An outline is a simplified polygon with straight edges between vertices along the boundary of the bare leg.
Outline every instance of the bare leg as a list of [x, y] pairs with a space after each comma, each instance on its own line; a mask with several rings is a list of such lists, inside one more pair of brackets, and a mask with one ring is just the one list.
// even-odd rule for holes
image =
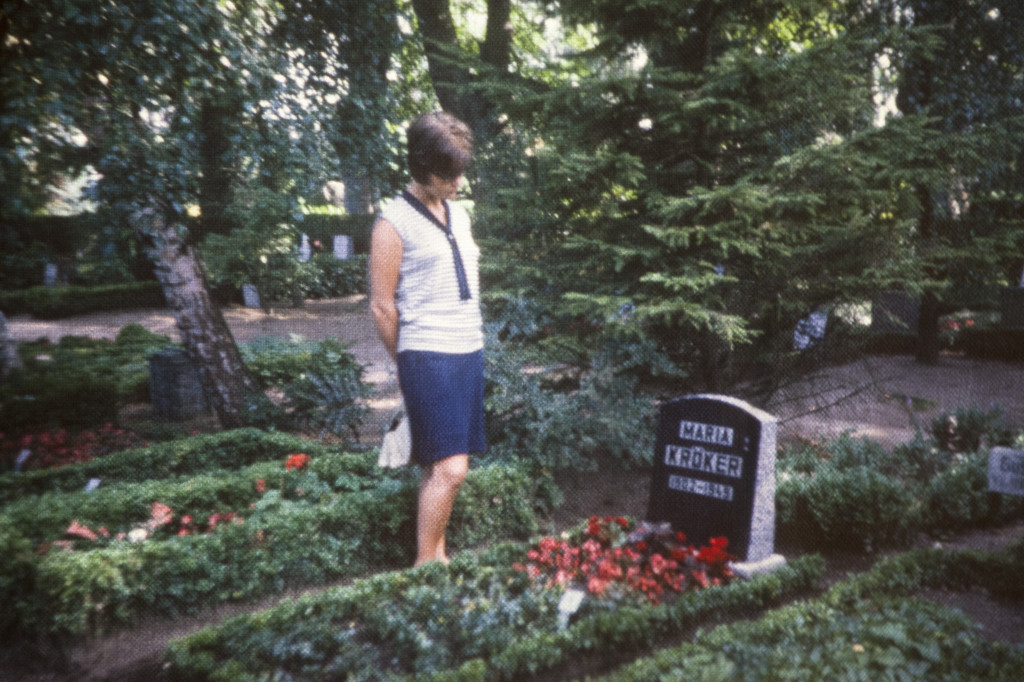
[[447, 557], [445, 553], [445, 532], [455, 498], [468, 470], [468, 455], [460, 454], [436, 462], [424, 471], [419, 494], [417, 526], [417, 557], [415, 565], [435, 560], [447, 563]]

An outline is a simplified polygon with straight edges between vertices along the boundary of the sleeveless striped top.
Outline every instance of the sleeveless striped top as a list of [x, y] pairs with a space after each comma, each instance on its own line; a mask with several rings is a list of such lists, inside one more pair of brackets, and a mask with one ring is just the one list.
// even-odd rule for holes
[[381, 215], [393, 225], [403, 242], [403, 251], [395, 303], [399, 313], [398, 352], [413, 350], [463, 354], [480, 350], [484, 344], [479, 296], [479, 249], [472, 237], [469, 215], [462, 207], [446, 202], [450, 228], [465, 274], [461, 293], [454, 251], [443, 227], [426, 216], [406, 198], [400, 197], [388, 202]]

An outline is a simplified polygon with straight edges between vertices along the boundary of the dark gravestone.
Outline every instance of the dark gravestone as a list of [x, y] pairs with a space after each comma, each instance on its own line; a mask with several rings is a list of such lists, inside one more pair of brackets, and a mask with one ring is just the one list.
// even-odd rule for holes
[[184, 421], [208, 412], [209, 408], [198, 369], [183, 348], [170, 347], [155, 354], [149, 358], [149, 378], [151, 402], [154, 418], [174, 421]]
[[751, 568], [751, 572], [770, 570], [783, 560], [774, 554], [776, 418], [736, 398], [714, 395], [695, 395], [680, 398], [664, 404], [661, 408], [655, 447], [655, 455], [647, 519], [653, 522], [668, 522], [677, 530], [684, 532], [690, 542], [696, 545], [706, 544], [711, 537], [725, 536], [729, 542], [728, 550], [747, 566], [765, 562], [765, 568]]
[[1001, 326], [1011, 328], [1024, 328], [1024, 287], [1008, 287], [1002, 289], [1000, 293], [1001, 319]]
[[878, 333], [917, 333], [920, 310], [919, 301], [906, 292], [898, 291], [889, 291], [879, 294], [872, 302], [870, 331]]

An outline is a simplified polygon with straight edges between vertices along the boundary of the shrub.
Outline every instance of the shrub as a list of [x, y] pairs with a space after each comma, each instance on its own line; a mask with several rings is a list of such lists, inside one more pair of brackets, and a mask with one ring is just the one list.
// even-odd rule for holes
[[272, 389], [283, 397], [275, 404], [264, 393], [255, 397], [249, 409], [249, 423], [258, 427], [300, 430], [310, 428], [339, 435], [349, 432], [355, 436], [368, 411], [363, 401], [368, 394], [368, 387], [362, 380], [364, 369], [347, 350], [346, 346], [332, 339], [314, 343], [297, 338], [287, 339], [260, 339], [241, 347], [243, 359], [256, 376], [264, 391]]
[[992, 445], [1011, 445], [1013, 438], [1012, 433], [1004, 424], [1004, 414], [1001, 407], [994, 405], [987, 410], [977, 407], [959, 408], [952, 414], [946, 413], [935, 418], [931, 424], [931, 434], [938, 446], [945, 450], [953, 452], [975, 452], [985, 443]]

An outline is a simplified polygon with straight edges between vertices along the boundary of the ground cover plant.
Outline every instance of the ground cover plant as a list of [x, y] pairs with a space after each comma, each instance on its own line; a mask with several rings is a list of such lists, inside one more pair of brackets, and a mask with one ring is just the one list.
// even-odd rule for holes
[[107, 423], [117, 423], [120, 409], [130, 402], [148, 401], [149, 356], [171, 343], [168, 337], [150, 332], [137, 324], [129, 324], [122, 328], [113, 341], [79, 336], [64, 336], [56, 344], [45, 340], [18, 345], [24, 368], [15, 371], [0, 386], [0, 422], [5, 433], [22, 435], [26, 432], [64, 428], [74, 431], [95, 428]]
[[684, 626], [744, 611], [755, 612], [809, 588], [821, 574], [822, 562], [814, 557], [798, 560], [772, 577], [683, 594], [670, 603], [652, 604], [644, 600], [623, 603], [591, 595], [570, 622], [560, 621], [559, 604], [565, 588], [553, 589], [535, 581], [516, 565], [527, 559], [527, 544], [507, 544], [480, 552], [467, 552], [454, 557], [451, 566], [429, 565], [414, 570], [379, 575], [318, 595], [310, 595], [250, 617], [240, 617], [180, 641], [171, 646], [172, 679], [325, 679], [340, 675], [350, 680], [391, 679], [517, 679], [560, 665], [579, 655], [609, 653], [613, 656], [635, 653]]
[[[411, 561], [417, 479], [414, 472], [377, 469], [375, 452], [352, 453], [298, 439], [249, 429], [216, 437], [202, 436], [107, 457], [84, 464], [37, 472], [34, 492], [16, 485], [22, 474], [5, 476], [20, 493], [7, 499], [0, 511], [0, 543], [8, 559], [0, 572], [1, 630], [16, 633], [90, 634], [131, 622], [143, 612], [184, 614], [218, 602], [252, 598], [293, 587], [314, 585]], [[457, 548], [500, 538], [523, 537], [538, 530], [537, 513], [550, 506], [554, 492], [544, 474], [509, 465], [492, 465], [471, 470], [451, 519], [451, 543]], [[65, 489], [77, 469], [76, 483], [92, 473], [103, 477], [100, 487]], [[280, 446], [301, 444], [308, 446], [300, 452]], [[179, 457], [160, 457], [178, 450]]]
[[920, 432], [914, 440], [889, 449], [868, 439], [845, 435], [831, 440], [811, 441], [780, 451], [777, 461], [777, 526], [780, 537], [815, 547], [875, 551], [882, 548], [906, 546], [919, 532], [942, 537], [967, 528], [1006, 522], [1024, 516], [1024, 499], [987, 492], [988, 448], [992, 445], [1012, 445], [1018, 437], [1003, 422], [998, 406], [986, 410], [967, 408], [936, 418], [930, 428], [931, 438]]
[[884, 560], [869, 571], [834, 585], [823, 596], [769, 612], [764, 617], [699, 633], [694, 640], [647, 657], [599, 679], [603, 682], [635, 682], [650, 680], [815, 680], [1017, 680], [1024, 660], [1024, 644], [1009, 645], [988, 641], [962, 612], [913, 597], [923, 587], [959, 591], [984, 590], [998, 598], [1018, 602], [1024, 597], [1018, 578], [1024, 567], [1024, 539], [999, 552], [919, 550]]

